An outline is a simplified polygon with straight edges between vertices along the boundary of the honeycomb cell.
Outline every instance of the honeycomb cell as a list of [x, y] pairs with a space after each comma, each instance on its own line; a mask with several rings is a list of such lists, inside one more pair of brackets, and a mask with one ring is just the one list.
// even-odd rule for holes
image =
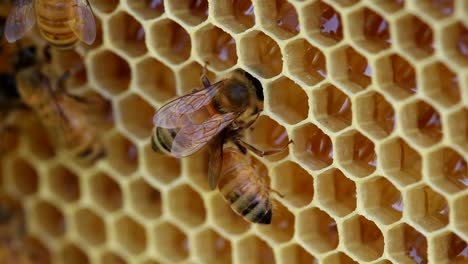
[[153, 219], [159, 217], [162, 213], [162, 207], [161, 194], [159, 190], [155, 187], [151, 186], [149, 183], [142, 179], [138, 179], [130, 183], [130, 196], [131, 206], [135, 209], [137, 213], [141, 215], [146, 219]]
[[263, 240], [253, 235], [248, 236], [243, 238], [237, 242], [236, 247], [238, 249], [237, 254], [237, 258], [247, 264], [273, 263], [275, 263], [275, 256], [271, 247]]
[[445, 227], [449, 222], [449, 205], [444, 197], [427, 186], [422, 186], [410, 190], [407, 194], [406, 212], [410, 219], [429, 232]]
[[291, 205], [295, 207], [302, 207], [308, 205], [312, 201], [314, 192], [313, 179], [312, 175], [311, 175], [299, 165], [291, 161], [286, 161], [275, 167], [273, 172], [272, 183], [273, 181], [272, 188], [284, 195], [283, 199], [286, 203]]
[[[90, 77], [91, 80], [95, 82], [98, 88], [104, 92], [109, 93], [113, 95], [119, 94], [128, 89], [132, 75], [128, 62], [121, 57], [112, 52], [107, 50], [104, 50], [91, 57], [90, 71], [92, 74]], [[106, 61], [106, 64], [101, 62]]]
[[409, 225], [404, 223], [397, 226], [388, 231], [387, 237], [388, 239], [388, 251], [389, 255], [393, 258], [395, 262], [400, 263], [428, 263], [427, 241], [425, 236]]
[[159, 102], [164, 102], [176, 95], [176, 85], [175, 76], [173, 70], [157, 60], [153, 58], [147, 58], [137, 63], [136, 68], [136, 80], [138, 88], [140, 89], [151, 98]]
[[123, 98], [118, 102], [118, 106], [116, 111], [119, 118], [122, 126], [131, 134], [137, 138], [144, 140], [148, 139], [154, 126], [152, 120], [155, 113], [155, 108], [144, 99], [140, 96], [135, 94], [129, 94]]
[[279, 263], [289, 263], [293, 264], [312, 263], [318, 263], [316, 258], [310, 254], [298, 244], [292, 244], [285, 247], [281, 248], [278, 255]]
[[285, 47], [285, 53], [290, 55], [285, 57], [286, 66], [294, 78], [308, 85], [314, 85], [324, 80], [327, 76], [326, 59], [321, 50], [311, 45], [305, 39], [299, 39], [288, 43]]
[[452, 15], [454, 11], [454, 1], [452, 0], [421, 0], [423, 1], [418, 1], [416, 2], [416, 6], [422, 13], [427, 14], [437, 19], [441, 19]]
[[145, 41], [145, 30], [143, 26], [132, 16], [125, 12], [119, 12], [111, 17], [108, 22], [109, 26], [109, 39], [112, 44], [118, 49], [122, 51], [126, 54], [132, 57], [137, 57], [142, 55], [147, 52]]
[[333, 160], [333, 146], [331, 140], [328, 135], [321, 131], [319, 128], [312, 124], [306, 124], [295, 129], [292, 136], [293, 142], [293, 148], [295, 157], [308, 168], [315, 170], [322, 169], [332, 164]]
[[207, 210], [210, 217], [210, 221], [212, 221], [213, 225], [222, 230], [228, 233], [233, 235], [240, 234], [246, 232], [250, 228], [250, 224], [240, 216], [233, 211], [227, 201], [226, 202], [218, 191], [216, 194], [210, 197], [209, 202], [209, 210]]
[[434, 261], [440, 263], [444, 262], [455, 263], [464, 263], [468, 261], [468, 246], [466, 241], [453, 233], [445, 233], [433, 238], [431, 242], [430, 240], [429, 250], [434, 251]]
[[325, 264], [359, 264], [351, 258], [342, 252], [336, 252], [338, 253], [331, 254], [324, 258], [322, 263]]
[[415, 150], [402, 139], [400, 138], [396, 138], [384, 143], [380, 148], [379, 162], [380, 162], [385, 173], [388, 176], [401, 185], [408, 185], [420, 181], [422, 176], [421, 174], [422, 168], [422, 159], [419, 153]]
[[302, 241], [307, 247], [309, 249], [315, 253], [320, 254], [334, 250], [338, 246], [339, 238], [338, 230], [336, 221], [326, 213], [315, 207], [304, 210], [297, 215], [297, 227], [298, 239]]
[[195, 32], [194, 39], [194, 44], [195, 48], [200, 55], [201, 59], [215, 69], [219, 71], [225, 70], [234, 66], [237, 62], [236, 40], [228, 33], [217, 27], [210, 24]]
[[405, 106], [401, 111], [401, 116], [400, 120], [403, 132], [412, 142], [422, 147], [428, 147], [441, 141], [443, 135], [440, 113], [429, 104], [423, 101], [416, 101]]
[[214, 264], [214, 263], [221, 264], [228, 264], [232, 263], [232, 259], [231, 242], [227, 239], [216, 232], [210, 229], [206, 229], [196, 234], [194, 240], [194, 249], [197, 253], [198, 257], [201, 263]]
[[266, 31], [270, 32], [280, 39], [287, 39], [292, 37], [298, 34], [300, 30], [299, 20], [297, 12], [295, 8], [292, 4], [285, 0], [277, 0], [273, 1], [269, 0], [257, 0], [257, 11], [258, 16], [263, 18], [259, 20], [260, 24], [264, 27]]
[[450, 148], [446, 147], [430, 153], [427, 158], [426, 169], [431, 181], [446, 192], [453, 193], [467, 189], [468, 185], [468, 167], [466, 158], [462, 155]]
[[278, 75], [282, 72], [283, 64], [282, 56], [280, 48], [274, 40], [262, 32], [256, 31], [251, 31], [240, 39], [240, 49], [245, 52], [240, 53], [240, 62], [262, 78], [271, 78]]
[[186, 234], [185, 234], [177, 227], [170, 223], [165, 222], [160, 224], [156, 227], [154, 231], [155, 239], [155, 245], [154, 250], [159, 254], [166, 259], [167, 262], [172, 263], [178, 262], [188, 258], [189, 254], [190, 243]]
[[337, 158], [338, 162], [349, 172], [356, 177], [365, 177], [371, 174], [376, 170], [377, 162], [377, 155], [375, 151], [374, 143], [362, 134], [356, 131], [351, 131], [340, 135], [336, 140]]
[[168, 196], [171, 197], [168, 201], [168, 208], [172, 215], [173, 215], [181, 222], [185, 224], [190, 227], [194, 227], [202, 224], [205, 220], [206, 216], [206, 212], [204, 203], [202, 197], [194, 190], [190, 186], [186, 185], [181, 185], [174, 188], [169, 191]]
[[32, 219], [37, 224], [39, 229], [50, 237], [59, 237], [63, 236], [66, 231], [66, 224], [64, 216], [59, 208], [50, 203], [46, 201], [37, 201], [35, 205], [34, 204]]
[[96, 8], [99, 12], [106, 13], [112, 13], [117, 7], [119, 5], [119, 1], [117, 0], [93, 0], [92, 3], [93, 8]]
[[414, 67], [410, 63], [400, 56], [394, 53], [393, 55], [382, 57], [376, 61], [377, 69], [375, 75], [380, 84], [379, 88], [394, 98], [398, 100], [406, 99], [417, 92], [418, 88], [416, 81], [416, 75]]
[[341, 17], [340, 13], [331, 6], [326, 3], [322, 1], [315, 1], [307, 5], [302, 8], [301, 16], [304, 17], [304, 22], [305, 22], [303, 27], [307, 34], [313, 41], [318, 43], [321, 45], [330, 46], [335, 44], [343, 39], [343, 26]]
[[364, 209], [369, 215], [370, 219], [388, 225], [393, 223], [401, 219], [404, 205], [403, 202], [403, 198], [400, 191], [393, 184], [383, 177], [377, 177], [379, 178], [374, 178], [362, 183], [358, 189], [358, 193], [362, 194], [361, 197]]
[[377, 6], [383, 10], [388, 13], [393, 13], [398, 11], [404, 8], [404, 0], [373, 0], [373, 1]]
[[459, 230], [462, 234], [466, 236], [468, 233], [468, 195], [463, 195], [453, 202], [453, 206], [451, 207], [453, 216], [453, 224], [457, 230]]
[[97, 214], [93, 210], [86, 208], [82, 208], [75, 212], [73, 218], [74, 224], [80, 239], [81, 239], [87, 244], [94, 246], [100, 245], [106, 241], [107, 235], [105, 224], [103, 219]]
[[232, 1], [214, 1], [210, 3], [210, 8], [213, 10], [214, 18], [216, 21], [235, 33], [239, 33], [255, 25], [255, 20], [254, 7], [251, 0], [234, 0]]
[[384, 249], [384, 238], [382, 232], [375, 223], [359, 215], [344, 221], [343, 226], [343, 241], [345, 246], [349, 252], [361, 261], [371, 261], [377, 259], [382, 256]]
[[166, 184], [171, 182], [180, 176], [181, 172], [181, 167], [180, 160], [167, 155], [157, 153], [153, 151], [149, 143], [144, 146], [143, 152], [143, 163], [147, 171], [151, 177], [157, 180], [162, 183]]
[[49, 188], [53, 194], [54, 193], [56, 197], [66, 202], [72, 202], [77, 201], [80, 197], [81, 193], [80, 188], [80, 184], [78, 176], [73, 172], [67, 168], [59, 165], [54, 167], [50, 169], [48, 179]]
[[137, 170], [138, 166], [138, 149], [136, 145], [129, 139], [119, 133], [112, 133], [106, 141], [106, 155], [107, 161], [111, 167], [119, 171], [123, 175], [130, 175]]
[[447, 121], [448, 133], [449, 137], [454, 144], [461, 147], [465, 152], [465, 154], [468, 153], [468, 108], [462, 108], [458, 110], [448, 114]]
[[31, 195], [37, 192], [39, 183], [39, 176], [36, 170], [31, 163], [21, 158], [16, 158], [11, 161], [10, 166], [10, 173], [8, 176], [16, 192], [22, 195]]
[[207, 192], [211, 190], [208, 184], [207, 177], [209, 158], [209, 151], [206, 147], [197, 152], [197, 154], [186, 157], [183, 161], [183, 170], [182, 174], [186, 173], [189, 179], [194, 185], [202, 190]]
[[339, 89], [337, 89], [333, 84], [325, 84], [317, 89], [312, 90], [311, 101], [313, 117], [325, 127], [331, 131], [336, 132], [350, 126], [352, 122], [352, 103], [349, 97]]
[[32, 236], [26, 236], [22, 241], [22, 245], [25, 251], [32, 255], [34, 260], [34, 263], [43, 264], [51, 263], [51, 250], [46, 246], [44, 242], [37, 238]]
[[91, 177], [88, 183], [90, 190], [91, 196], [95, 203], [108, 212], [112, 212], [117, 210], [121, 208], [123, 203], [122, 192], [121, 188], [117, 182], [112, 178], [108, 175], [102, 172], [99, 172]]
[[468, 66], [468, 26], [465, 26], [463, 23], [459, 22], [457, 23], [453, 23], [446, 26], [440, 31], [441, 37], [441, 45], [442, 49], [448, 56], [450, 61], [456, 62], [460, 67], [464, 67]]
[[427, 57], [433, 54], [435, 46], [434, 42], [434, 38], [433, 34], [432, 29], [428, 24], [416, 16], [410, 15], [405, 15], [395, 21], [395, 26], [396, 42], [402, 49], [405, 53], [410, 55], [415, 59], [422, 59]]
[[445, 107], [449, 107], [454, 105], [458, 103], [461, 99], [460, 88], [458, 77], [455, 72], [454, 72], [442, 63], [438, 62], [426, 66], [423, 69], [422, 85], [421, 86], [423, 91], [432, 99], [440, 104]]
[[337, 81], [340, 85], [340, 88], [345, 89], [350, 93], [355, 93], [367, 88], [371, 83], [371, 78], [373, 71], [370, 64], [368, 63], [367, 58], [362, 55], [350, 46], [346, 46], [333, 50], [330, 55], [329, 66], [331, 77]]
[[182, 1], [166, 1], [166, 8], [176, 17], [185, 23], [191, 26], [195, 26], [201, 23], [207, 19], [208, 15], [208, 0], [184, 0]]
[[392, 105], [386, 100], [384, 96], [377, 92], [372, 92], [368, 93], [362, 94], [355, 98], [356, 112], [356, 120], [362, 131], [363, 131], [373, 139], [380, 140], [390, 135], [394, 130], [396, 126], [395, 119], [395, 111]]
[[154, 50], [159, 56], [167, 61], [172, 64], [179, 64], [185, 61], [190, 57], [191, 51], [192, 46], [190, 37], [186, 30], [181, 26], [175, 22], [168, 19], [164, 19], [153, 24], [150, 30], [150, 42], [148, 42], [153, 44], [149, 48]]
[[165, 11], [164, 2], [163, 0], [148, 0], [144, 1], [129, 1], [128, 4], [129, 8], [139, 17], [145, 20], [153, 19], [158, 17], [162, 15]]
[[273, 199], [273, 215], [271, 224], [267, 225], [258, 225], [258, 229], [260, 233], [264, 236], [269, 238], [273, 241], [278, 243], [282, 243], [288, 241], [292, 239], [294, 234], [295, 218], [293, 214], [284, 206], [280, 203]]
[[44, 127], [40, 124], [39, 120], [34, 120], [26, 122], [24, 130], [29, 131], [34, 131], [34, 133], [28, 133], [25, 137], [27, 145], [31, 154], [36, 157], [40, 160], [47, 160], [52, 158], [55, 154], [55, 150], [50, 140]]
[[127, 262], [123, 257], [111, 251], [108, 251], [101, 254], [100, 263], [103, 264], [126, 264]]
[[59, 255], [60, 261], [61, 263], [80, 264], [85, 264], [90, 263], [89, 259], [85, 252], [74, 244], [67, 244], [61, 248]]
[[342, 217], [354, 211], [356, 207], [356, 196], [357, 196], [355, 183], [349, 179], [338, 169], [331, 169], [317, 176], [316, 181], [316, 197], [321, 204], [334, 216]]
[[122, 249], [128, 251], [130, 254], [137, 255], [141, 253], [145, 250], [147, 241], [145, 229], [142, 225], [133, 219], [127, 216], [122, 216], [115, 222], [114, 226], [115, 230], [116, 240], [120, 245]]

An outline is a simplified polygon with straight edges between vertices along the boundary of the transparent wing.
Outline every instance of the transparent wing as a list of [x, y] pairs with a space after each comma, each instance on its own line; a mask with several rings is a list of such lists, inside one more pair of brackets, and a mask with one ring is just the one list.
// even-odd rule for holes
[[209, 87], [206, 88], [191, 94], [186, 95], [178, 98], [170, 102], [165, 105], [154, 115], [153, 122], [156, 127], [169, 128], [169, 129], [181, 127], [185, 124], [190, 117], [188, 116], [192, 113], [198, 110], [202, 107], [210, 103], [216, 94], [222, 86], [223, 82], [218, 82]]
[[181, 128], [177, 135], [174, 139], [173, 144], [171, 150], [172, 155], [178, 158], [188, 156], [199, 150], [209, 142], [234, 120], [239, 115], [232, 113], [228, 113], [221, 115], [215, 115], [201, 124], [189, 124]]
[[223, 143], [224, 139], [221, 133], [220, 135], [216, 136], [216, 138], [212, 140], [209, 146], [209, 159], [208, 174], [208, 178], [209, 186], [212, 190], [216, 188], [217, 184], [217, 182], [221, 174], [223, 158]]
[[33, 3], [33, 0], [16, 0], [13, 4], [12, 8], [7, 19], [5, 27], [5, 37], [7, 41], [11, 43], [16, 41], [24, 36], [28, 32], [29, 32], [35, 23], [35, 15]]
[[75, 0], [77, 5], [74, 5], [74, 19], [69, 22], [70, 27], [73, 32], [84, 42], [90, 46], [95, 40], [96, 36], [96, 25], [93, 12], [89, 3], [88, 0]]

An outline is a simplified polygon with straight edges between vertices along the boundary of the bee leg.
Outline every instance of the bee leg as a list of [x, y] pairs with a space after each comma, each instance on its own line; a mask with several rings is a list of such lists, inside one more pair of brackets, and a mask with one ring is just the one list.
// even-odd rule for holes
[[207, 68], [208, 62], [205, 62], [205, 64], [203, 68], [201, 77], [200, 77], [203, 84], [204, 88], [207, 88], [211, 86], [211, 84], [207, 76], [207, 71], [208, 73]]
[[271, 150], [260, 150], [246, 142], [239, 138], [235, 138], [236, 142], [237, 141], [236, 145], [239, 144], [251, 151], [257, 155], [261, 157], [265, 156], [272, 155], [282, 152], [287, 148], [289, 144], [293, 142], [292, 140], [289, 141], [287, 145], [279, 149]]
[[276, 194], [281, 198], [283, 198], [286, 196], [284, 195], [280, 192], [276, 190], [271, 188], [272, 187], [268, 187], [268, 189], [272, 192]]

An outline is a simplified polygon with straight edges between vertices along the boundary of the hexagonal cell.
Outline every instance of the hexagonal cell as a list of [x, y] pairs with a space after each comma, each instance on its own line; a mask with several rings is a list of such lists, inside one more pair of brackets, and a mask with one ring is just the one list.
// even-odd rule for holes
[[88, 184], [90, 189], [91, 195], [97, 205], [110, 212], [115, 211], [121, 208], [123, 203], [121, 186], [120, 188], [119, 184], [115, 180], [106, 174], [102, 172], [93, 175]]
[[131, 134], [140, 139], [148, 139], [154, 126], [152, 120], [155, 112], [155, 108], [144, 99], [138, 95], [134, 94], [129, 94], [118, 102], [117, 112], [121, 123], [123, 127], [127, 129]]
[[185, 0], [181, 1], [166, 1], [166, 8], [175, 16], [181, 20], [189, 25], [194, 26], [206, 20], [208, 16], [208, 0]]
[[333, 254], [332, 254], [323, 259], [323, 264], [359, 264], [351, 258], [342, 252], [338, 252]]
[[81, 192], [80, 191], [80, 184], [78, 176], [67, 168], [59, 165], [53, 168], [49, 171], [48, 182], [50, 190], [60, 199], [64, 200], [66, 202], [72, 202], [77, 201], [80, 197]]
[[450, 16], [453, 14], [454, 10], [454, 0], [424, 0], [416, 2], [416, 5], [419, 10], [421, 10], [422, 13], [427, 14], [435, 18], [439, 19]]
[[30, 195], [36, 193], [38, 189], [39, 176], [35, 168], [27, 161], [21, 158], [16, 158], [10, 162], [10, 167], [8, 177], [12, 184], [16, 192], [22, 195]]
[[444, 197], [427, 186], [411, 189], [407, 194], [406, 212], [409, 218], [426, 230], [433, 231], [441, 228], [445, 226], [449, 223], [449, 205]]
[[147, 20], [156, 18], [160, 16], [164, 13], [165, 9], [163, 0], [152, 0], [150, 1], [130, 1], [127, 3], [129, 7], [137, 16], [143, 18], [141, 19]]
[[414, 67], [403, 58], [396, 54], [382, 57], [376, 61], [376, 73], [375, 75], [380, 85], [379, 86], [382, 90], [397, 100], [401, 100], [409, 97], [417, 92], [418, 86], [416, 82], [416, 75]]
[[231, 244], [229, 240], [220, 235], [216, 232], [210, 229], [206, 229], [201, 232], [197, 233], [194, 240], [194, 250], [199, 253], [197, 254], [199, 259], [202, 263], [213, 264], [217, 263], [220, 264], [231, 264], [232, 260]]
[[85, 264], [90, 263], [89, 259], [85, 252], [74, 244], [67, 244], [61, 248], [59, 255], [59, 258], [61, 263], [80, 264]]
[[130, 56], [134, 57], [144, 55], [147, 51], [145, 40], [145, 30], [143, 26], [132, 16], [125, 12], [119, 12], [111, 17], [108, 22], [109, 28], [108, 34], [109, 33], [110, 42], [117, 48], [125, 53]]
[[463, 23], [459, 22], [448, 25], [440, 31], [441, 36], [440, 40], [442, 49], [448, 56], [450, 60], [456, 62], [459, 66], [464, 67], [468, 66], [468, 26], [465, 26]]
[[123, 257], [113, 252], [109, 251], [102, 253], [100, 260], [100, 263], [103, 264], [126, 264], [127, 262]]
[[359, 188], [360, 197], [364, 206], [364, 208], [371, 218], [386, 225], [396, 222], [402, 217], [403, 206], [403, 198], [400, 191], [393, 184], [383, 177], [377, 177], [379, 178], [374, 178], [362, 183]]
[[34, 263], [52, 263], [51, 260], [51, 250], [47, 247], [45, 245], [42, 241], [35, 237], [30, 236], [26, 236], [22, 241], [21, 245], [25, 252], [29, 252], [30, 255], [34, 257]]
[[213, 11], [214, 19], [224, 26], [236, 33], [239, 33], [255, 25], [255, 20], [254, 7], [251, 0], [235, 0], [231, 1], [213, 1], [210, 7]]
[[106, 147], [107, 161], [111, 167], [115, 169], [124, 175], [129, 175], [136, 171], [138, 166], [138, 149], [136, 145], [130, 140], [124, 136], [119, 133], [112, 133], [106, 141]]
[[293, 76], [302, 81], [308, 85], [314, 85], [323, 80], [327, 77], [326, 59], [321, 50], [311, 45], [307, 41], [303, 39], [299, 39], [289, 43], [285, 47], [285, 52], [291, 56], [285, 57], [287, 67]]
[[330, 58], [328, 62], [331, 77], [337, 81], [340, 85], [340, 88], [348, 90], [351, 93], [355, 93], [367, 88], [371, 83], [371, 78], [373, 71], [365, 56], [362, 55], [348, 45], [335, 50], [330, 54]]
[[186, 234], [185, 234], [178, 228], [172, 224], [168, 223], [161, 223], [156, 227], [154, 231], [155, 239], [155, 250], [169, 262], [172, 263], [184, 260], [189, 257], [189, 241]]
[[93, 210], [85, 208], [81, 208], [74, 214], [73, 221], [80, 238], [82, 238], [85, 242], [87, 244], [94, 246], [101, 244], [105, 242], [107, 236], [105, 224], [102, 218], [93, 211]]
[[96, 8], [99, 12], [106, 13], [111, 13], [116, 9], [119, 4], [119, 1], [117, 0], [93, 0], [92, 3], [94, 8]]
[[343, 224], [343, 230], [342, 232], [345, 246], [349, 252], [356, 256], [361, 261], [372, 261], [382, 256], [384, 248], [384, 238], [382, 233], [375, 223], [359, 215], [347, 220]]
[[312, 175], [311, 175], [299, 165], [291, 161], [285, 161], [275, 168], [273, 174], [273, 181], [272, 188], [277, 191], [284, 195], [283, 200], [287, 203], [292, 205], [296, 207], [300, 207], [308, 205], [312, 201], [314, 192], [313, 179]]
[[275, 263], [275, 256], [272, 249], [266, 242], [255, 236], [250, 235], [250, 236], [242, 238], [242, 240], [237, 241], [236, 249], [238, 249], [237, 253], [239, 259], [243, 260], [243, 263], [249, 264], [268, 263]]
[[344, 93], [331, 84], [326, 84], [317, 89], [313, 89], [311, 99], [313, 117], [324, 126], [334, 132], [341, 130], [351, 125], [352, 121], [352, 104], [350, 98]]
[[313, 207], [299, 213], [297, 221], [298, 238], [305, 243], [310, 250], [319, 254], [334, 250], [338, 246], [339, 240], [339, 236], [336, 221], [326, 213], [317, 208]]
[[195, 184], [195, 186], [199, 188], [203, 191], [209, 192], [211, 190], [208, 184], [207, 177], [209, 158], [209, 151], [206, 147], [197, 152], [197, 154], [186, 157], [183, 161], [183, 170], [182, 174], [186, 174], [190, 181]]
[[435, 101], [446, 107], [449, 107], [456, 104], [461, 100], [460, 87], [458, 76], [450, 69], [443, 63], [437, 62], [425, 67], [422, 71], [423, 75], [422, 80], [422, 90], [431, 98]]
[[265, 29], [273, 34], [280, 39], [285, 39], [293, 37], [299, 33], [300, 28], [297, 11], [293, 5], [287, 1], [283, 0], [270, 1], [268, 0], [258, 0], [257, 3], [257, 8], [256, 12], [261, 19], [259, 21]]
[[354, 211], [356, 207], [356, 196], [357, 196], [355, 183], [351, 180], [344, 176], [344, 175], [339, 169], [332, 169], [317, 176], [316, 181], [316, 196], [320, 204], [321, 204], [331, 213], [339, 217], [342, 217]]
[[127, 251], [131, 254], [136, 255], [141, 253], [145, 250], [147, 241], [145, 229], [141, 224], [137, 222], [133, 219], [127, 216], [122, 216], [116, 221], [114, 226], [116, 234], [116, 241], [120, 244], [121, 248]]
[[146, 167], [146, 171], [154, 178], [161, 182], [166, 184], [171, 182], [180, 176], [181, 172], [181, 167], [180, 160], [167, 155], [161, 154], [154, 152], [149, 144], [146, 144], [143, 150], [143, 162]]
[[136, 66], [136, 82], [138, 87], [146, 94], [157, 101], [162, 103], [168, 100], [176, 95], [176, 84], [175, 75], [172, 69], [157, 60], [153, 58], [146, 58], [138, 63]]
[[445, 233], [433, 238], [431, 242], [430, 240], [429, 250], [434, 253], [434, 258], [435, 262], [440, 263], [446, 262], [453, 263], [463, 263], [468, 261], [468, 246], [467, 241], [461, 238], [453, 233]]
[[230, 234], [240, 234], [246, 232], [250, 227], [250, 223], [245, 220], [240, 216], [233, 211], [230, 206], [223, 198], [218, 191], [216, 194], [210, 197], [208, 214], [210, 215], [210, 219], [214, 225]]
[[356, 111], [356, 119], [362, 130], [372, 138], [379, 139], [383, 139], [392, 133], [396, 126], [395, 115], [396, 115], [392, 105], [378, 92], [371, 92], [360, 95], [355, 99]]
[[278, 256], [279, 260], [278, 262], [281, 263], [302, 264], [303, 263], [318, 263], [318, 261], [315, 257], [311, 255], [304, 249], [299, 245], [295, 244], [291, 244], [286, 247], [281, 248]]
[[305, 23], [303, 28], [305, 29], [307, 34], [315, 41], [322, 45], [329, 46], [335, 44], [343, 39], [343, 26], [340, 13], [339, 13], [331, 6], [327, 4], [322, 1], [315, 1], [310, 4], [302, 8], [302, 14], [301, 14], [304, 18]]
[[294, 226], [295, 218], [293, 214], [284, 206], [280, 203], [273, 199], [273, 215], [271, 224], [267, 225], [258, 225], [257, 227], [260, 233], [278, 243], [285, 242], [291, 240], [294, 234]]
[[280, 48], [274, 40], [262, 32], [256, 31], [252, 31], [241, 38], [239, 45], [244, 52], [240, 53], [240, 58], [241, 62], [258, 75], [264, 78], [271, 78], [281, 73], [283, 66], [282, 56]]
[[443, 134], [441, 118], [439, 113], [429, 104], [423, 101], [418, 100], [403, 107], [400, 116], [401, 125], [403, 129], [403, 133], [409, 137], [412, 142], [422, 147], [428, 147], [441, 141]]
[[466, 158], [462, 155], [450, 148], [446, 147], [429, 154], [426, 164], [428, 175], [433, 182], [439, 187], [448, 192], [453, 193], [464, 190], [468, 187], [468, 167]]
[[427, 244], [426, 237], [411, 226], [404, 223], [390, 229], [386, 237], [388, 241], [387, 244], [388, 246], [387, 251], [392, 258], [398, 263], [415, 263], [428, 263]]
[[[131, 71], [127, 61], [109, 50], [105, 50], [98, 53], [91, 58], [91, 62], [89, 71], [92, 75], [89, 77], [97, 84], [99, 88], [111, 94], [115, 95], [120, 93], [128, 89], [132, 77], [131, 75]], [[104, 61], [107, 63], [102, 63]]]
[[130, 183], [130, 194], [131, 204], [137, 212], [142, 215], [145, 219], [158, 218], [162, 213], [162, 204], [160, 191], [155, 187], [152, 186], [143, 179], [139, 179]]
[[55, 149], [52, 144], [45, 129], [41, 123], [37, 120], [33, 120], [30, 122], [25, 122], [24, 127], [25, 131], [34, 131], [34, 133], [25, 133], [25, 137], [28, 149], [32, 156], [36, 157], [41, 160], [46, 160], [54, 157], [55, 153]]
[[215, 26], [209, 24], [196, 32], [194, 36], [194, 45], [202, 60], [202, 61], [207, 62], [210, 66], [219, 71], [225, 70], [235, 65], [237, 61], [236, 41], [230, 34]]
[[422, 59], [427, 57], [433, 54], [435, 46], [433, 34], [432, 29], [426, 22], [422, 21], [419, 17], [411, 15], [405, 15], [395, 21], [395, 38], [397, 42], [405, 52], [411, 56], [416, 59]]
[[282, 78], [270, 84], [266, 88], [266, 98], [267, 104], [272, 112], [280, 118], [284, 122], [291, 124], [295, 124], [307, 118], [309, 109], [308, 104], [308, 96], [301, 87], [289, 79], [285, 78]]
[[370, 175], [376, 170], [377, 162], [377, 155], [374, 148], [374, 143], [366, 137], [357, 131], [349, 131], [339, 136], [336, 140], [336, 156], [339, 163], [351, 174], [356, 177], [364, 177]]
[[[203, 73], [205, 67], [196, 62], [193, 62], [187, 65], [186, 65], [180, 69], [176, 72], [177, 88], [177, 95], [185, 95], [191, 93], [195, 90], [203, 89], [203, 85], [200, 79]], [[212, 72], [208, 70], [207, 72], [207, 76], [210, 81], [216, 81], [215, 76]]]
[[33, 212], [33, 218], [36, 220], [32, 221], [39, 226], [37, 227], [48, 235], [54, 237], [60, 237], [65, 233], [66, 229], [66, 225], [64, 216], [60, 210], [60, 209], [56, 207], [52, 204], [48, 202], [44, 201], [39, 201], [34, 205]]
[[449, 137], [453, 143], [459, 146], [468, 154], [468, 108], [462, 108], [458, 110], [448, 114], [447, 121], [448, 133]]
[[463, 195], [453, 202], [452, 212], [453, 216], [453, 223], [455, 227], [456, 230], [458, 230], [466, 236], [468, 233], [468, 195]]
[[168, 201], [168, 208], [171, 213], [183, 223], [190, 227], [194, 227], [199, 225], [204, 222], [206, 217], [206, 213], [204, 203], [202, 197], [194, 190], [190, 186], [186, 185], [181, 185], [174, 188], [169, 191], [168, 196], [171, 197]]
[[319, 128], [312, 124], [307, 124], [295, 129], [292, 136], [293, 142], [293, 148], [295, 156], [307, 167], [313, 170], [318, 170], [326, 167], [332, 164], [333, 160], [333, 146], [331, 140], [328, 135], [321, 131]]
[[167, 60], [172, 64], [179, 64], [185, 61], [190, 57], [191, 49], [191, 40], [189, 35], [185, 29], [175, 22], [168, 19], [164, 19], [153, 24], [150, 30], [150, 35], [151, 39], [149, 43], [154, 44], [148, 48], [153, 48], [156, 53], [163, 58]]

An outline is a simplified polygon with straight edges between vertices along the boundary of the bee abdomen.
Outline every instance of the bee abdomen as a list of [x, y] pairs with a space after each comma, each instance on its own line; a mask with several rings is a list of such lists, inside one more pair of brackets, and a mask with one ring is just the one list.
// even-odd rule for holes
[[153, 150], [158, 153], [163, 154], [170, 154], [172, 146], [173, 141], [177, 133], [174, 129], [170, 129], [156, 128], [153, 133], [151, 141], [151, 145]]

